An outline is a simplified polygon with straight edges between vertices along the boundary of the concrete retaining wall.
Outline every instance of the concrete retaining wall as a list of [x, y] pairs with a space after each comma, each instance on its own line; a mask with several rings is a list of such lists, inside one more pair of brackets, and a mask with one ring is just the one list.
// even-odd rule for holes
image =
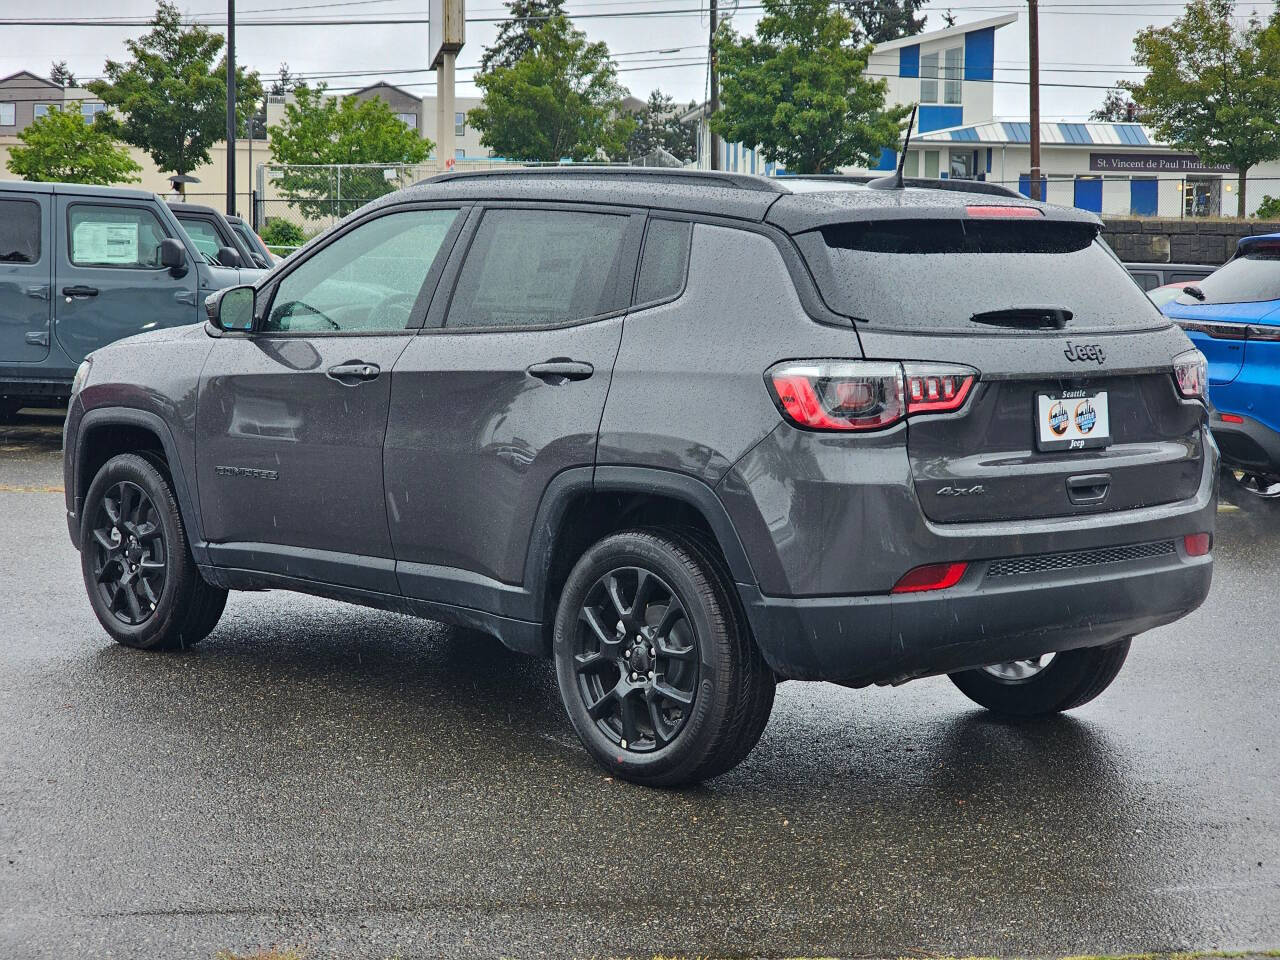
[[1214, 219], [1149, 219], [1104, 217], [1104, 237], [1123, 262], [1163, 262], [1220, 265], [1234, 253], [1238, 241], [1242, 236], [1280, 232], [1280, 222], [1270, 221]]

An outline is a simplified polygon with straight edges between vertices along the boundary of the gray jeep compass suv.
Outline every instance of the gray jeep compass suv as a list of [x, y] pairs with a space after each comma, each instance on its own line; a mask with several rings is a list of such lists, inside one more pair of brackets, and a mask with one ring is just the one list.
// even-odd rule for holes
[[611, 773], [650, 785], [671, 785], [713, 777], [745, 758], [765, 728], [778, 679], [823, 679], [855, 687], [947, 673], [970, 699], [1006, 715], [1025, 717], [1073, 708], [1098, 695], [1119, 672], [1133, 636], [1193, 611], [1209, 591], [1218, 457], [1206, 427], [1204, 358], [1146, 298], [1103, 243], [1092, 215], [1029, 202], [994, 185], [915, 181], [887, 190], [848, 180], [626, 170], [563, 169], [443, 176], [369, 204], [249, 286], [211, 296], [208, 325], [159, 330], [96, 350], [77, 374], [64, 447], [68, 517], [94, 613], [118, 642], [143, 649], [186, 648], [215, 628], [230, 589], [287, 589], [414, 614], [491, 632], [511, 649], [554, 658], [564, 706], [587, 751]]

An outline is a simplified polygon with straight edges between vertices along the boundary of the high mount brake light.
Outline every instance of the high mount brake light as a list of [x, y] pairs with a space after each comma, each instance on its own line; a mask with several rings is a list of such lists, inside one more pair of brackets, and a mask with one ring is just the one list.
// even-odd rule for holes
[[905, 364], [876, 361], [801, 361], [780, 363], [766, 372], [766, 382], [781, 412], [791, 423], [810, 430], [863, 431], [885, 428], [915, 414], [951, 412], [962, 408], [978, 376], [973, 368], [946, 364]]
[[1207, 374], [1207, 358], [1198, 350], [1191, 350], [1178, 355], [1173, 361], [1174, 375], [1179, 391], [1183, 397], [1204, 401], [1206, 396]]
[[1042, 217], [1043, 213], [1039, 208], [1024, 206], [1000, 205], [970, 205], [965, 207], [967, 216], [974, 218], [998, 219], [1003, 218], [1027, 218]]

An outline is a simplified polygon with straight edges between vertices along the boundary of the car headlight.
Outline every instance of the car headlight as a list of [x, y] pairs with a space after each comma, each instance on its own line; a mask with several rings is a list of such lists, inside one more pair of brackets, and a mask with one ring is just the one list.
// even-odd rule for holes
[[1173, 361], [1174, 375], [1180, 392], [1183, 397], [1191, 399], [1206, 400], [1207, 376], [1207, 359], [1199, 350], [1194, 349], [1178, 355]]
[[86, 358], [78, 367], [73, 379], [70, 392], [73, 399], [76, 396], [84, 385], [88, 377], [92, 363], [91, 359]]

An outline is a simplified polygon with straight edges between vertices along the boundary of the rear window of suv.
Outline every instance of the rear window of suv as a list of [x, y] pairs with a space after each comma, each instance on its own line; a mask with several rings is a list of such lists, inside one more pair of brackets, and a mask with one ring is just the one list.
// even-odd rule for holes
[[1198, 288], [1204, 295], [1204, 300], [1184, 293], [1177, 298], [1179, 303], [1193, 305], [1199, 303], [1238, 303], [1280, 300], [1280, 245], [1256, 248], [1230, 261], [1209, 276], [1199, 280], [1188, 281], [1188, 285]]
[[1162, 322], [1141, 290], [1101, 241], [1092, 224], [1041, 220], [905, 219], [836, 224], [795, 237], [827, 304], [835, 311], [876, 327], [926, 331], [953, 328], [999, 332], [990, 326], [978, 328], [970, 321], [974, 315], [1033, 307], [1055, 307], [1071, 312], [1068, 330], [1157, 324]]

